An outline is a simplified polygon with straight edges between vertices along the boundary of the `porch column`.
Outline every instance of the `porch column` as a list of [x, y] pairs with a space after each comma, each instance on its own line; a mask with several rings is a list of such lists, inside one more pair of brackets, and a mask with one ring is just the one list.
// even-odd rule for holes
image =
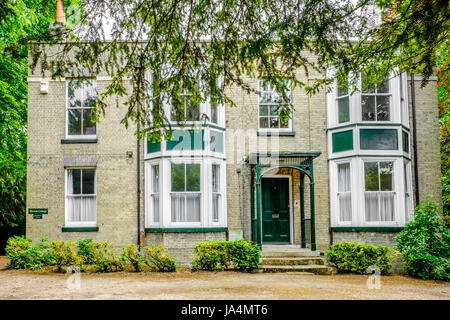
[[306, 175], [302, 172], [300, 172], [300, 205], [301, 233], [301, 246], [302, 248], [306, 248], [306, 244], [305, 217], [304, 198], [304, 175]]
[[256, 172], [256, 187], [257, 215], [257, 227], [256, 225], [257, 233], [257, 243], [260, 248], [262, 248], [262, 243], [261, 212], [261, 198], [260, 194], [261, 190], [261, 180], [260, 173], [259, 158], [257, 159]]
[[310, 183], [310, 204], [311, 220], [310, 218], [311, 226], [311, 250], [314, 251], [316, 250], [315, 228], [315, 213], [314, 194], [314, 182], [313, 179]]

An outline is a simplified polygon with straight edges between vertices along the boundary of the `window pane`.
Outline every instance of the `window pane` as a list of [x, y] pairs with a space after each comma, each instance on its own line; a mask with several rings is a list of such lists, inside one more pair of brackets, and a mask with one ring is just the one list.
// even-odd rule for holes
[[387, 96], [377, 96], [376, 100], [377, 104], [377, 121], [388, 121], [390, 120], [389, 101], [389, 97]]
[[351, 221], [352, 219], [352, 213], [351, 198], [351, 194], [350, 192], [340, 193], [339, 195], [340, 221]]
[[285, 120], [287, 121], [280, 123], [280, 128], [288, 128], [289, 126], [289, 120]]
[[363, 150], [398, 150], [398, 134], [396, 129], [360, 129], [360, 148]]
[[159, 223], [160, 219], [159, 218], [159, 194], [154, 194], [153, 196], [152, 194], [153, 204], [153, 222], [158, 223]]
[[95, 194], [95, 169], [83, 169], [82, 172], [82, 193], [85, 194]]
[[82, 123], [81, 114], [81, 110], [79, 109], [69, 109], [68, 112], [68, 134], [71, 135], [81, 135], [82, 133], [82, 129], [81, 127]]
[[96, 221], [96, 196], [83, 196], [82, 199], [82, 206], [81, 221]]
[[200, 222], [200, 194], [186, 194], [186, 222]]
[[392, 192], [381, 192], [379, 193], [380, 201], [380, 220], [383, 221], [394, 221], [394, 193]]
[[277, 117], [271, 117], [270, 120], [270, 128], [279, 128], [279, 118]]
[[347, 88], [342, 88], [342, 86], [346, 86], [347, 85], [347, 81], [344, 79], [338, 78], [337, 87], [338, 96], [340, 96], [347, 95], [348, 91]]
[[260, 117], [260, 128], [268, 128], [268, 124], [269, 122], [267, 117]]
[[218, 124], [218, 108], [217, 104], [211, 104], [211, 123]]
[[349, 117], [349, 98], [347, 97], [339, 99], [338, 100], [338, 119], [339, 123], [342, 123], [347, 122], [350, 120]]
[[350, 165], [349, 163], [345, 163], [343, 164], [338, 164], [338, 192], [344, 192], [349, 191], [351, 190], [350, 171]]
[[186, 216], [185, 218], [186, 213], [185, 206], [185, 195], [183, 194], [172, 194], [171, 197], [171, 221], [174, 222], [181, 222], [186, 221]]
[[379, 213], [379, 209], [378, 192], [366, 192], [365, 195], [365, 215], [366, 221], [380, 221]]
[[403, 131], [402, 132], [402, 140], [403, 152], [409, 153], [409, 134], [407, 132]]
[[186, 164], [186, 191], [200, 191], [200, 164]]
[[213, 164], [212, 167], [212, 192], [220, 192], [219, 186], [220, 180], [220, 166], [215, 164]]
[[271, 105], [270, 108], [270, 115], [274, 116], [278, 116], [278, 112], [279, 106], [277, 105]]
[[365, 190], [368, 191], [379, 191], [378, 169], [378, 163], [376, 162], [366, 162], [364, 163], [365, 173]]
[[187, 109], [186, 121], [199, 121], [200, 119], [200, 107], [198, 103], [190, 102], [188, 102]]
[[386, 80], [377, 85], [377, 93], [389, 93], [389, 81]]
[[83, 107], [84, 103], [83, 98], [84, 100], [83, 94], [82, 83], [83, 82], [74, 80], [75, 81], [69, 81], [68, 84], [68, 92], [67, 90], [68, 96], [68, 103], [69, 108], [79, 108]]
[[380, 190], [383, 191], [392, 191], [393, 189], [392, 183], [393, 167], [393, 162], [381, 162], [379, 163], [380, 173]]
[[264, 106], [260, 106], [259, 109], [259, 115], [262, 116], [267, 116], [269, 113], [269, 106], [265, 105]]
[[212, 207], [213, 205], [212, 220], [213, 222], [217, 222], [219, 221], [219, 217], [220, 199], [221, 195], [219, 194], [213, 194], [212, 197]]
[[361, 102], [362, 110], [362, 120], [365, 121], [375, 121], [375, 97], [373, 96], [362, 96]]
[[261, 92], [260, 97], [259, 103], [264, 104], [270, 103], [271, 99], [271, 94], [268, 92]]
[[67, 201], [67, 218], [69, 222], [77, 222], [81, 221], [82, 200], [82, 198], [80, 197], [76, 197], [68, 196]]
[[171, 191], [185, 191], [185, 165], [183, 164], [172, 164], [171, 167]]
[[83, 134], [88, 135], [95, 135], [96, 133], [96, 125], [95, 123], [91, 121], [91, 109], [87, 109], [83, 110]]
[[68, 170], [68, 194], [81, 194], [81, 169], [70, 169], [72, 170]]
[[158, 193], [159, 191], [159, 165], [154, 165], [150, 168], [152, 168], [152, 192], [154, 193]]

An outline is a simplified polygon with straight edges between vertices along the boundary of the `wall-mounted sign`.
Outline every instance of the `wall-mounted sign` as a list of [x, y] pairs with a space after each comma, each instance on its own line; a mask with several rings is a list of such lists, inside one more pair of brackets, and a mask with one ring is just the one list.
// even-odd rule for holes
[[28, 214], [32, 214], [33, 215], [33, 219], [42, 219], [42, 215], [44, 214], [48, 214], [48, 208], [29, 208], [28, 210]]

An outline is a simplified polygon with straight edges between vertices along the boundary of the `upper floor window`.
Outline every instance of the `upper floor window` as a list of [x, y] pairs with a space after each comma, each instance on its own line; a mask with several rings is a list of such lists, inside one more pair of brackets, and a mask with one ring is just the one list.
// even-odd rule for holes
[[200, 104], [195, 99], [192, 94], [185, 91], [180, 95], [180, 99], [174, 99], [172, 102], [171, 121], [200, 121]]
[[345, 163], [337, 164], [338, 172], [338, 184], [339, 218], [340, 221], [352, 221], [352, 205], [351, 190], [350, 167], [350, 162]]
[[350, 120], [349, 96], [348, 88], [346, 86], [346, 81], [342, 79], [338, 79], [337, 82], [337, 93], [336, 97], [337, 103], [338, 118], [338, 122], [339, 124], [349, 122]]
[[91, 168], [75, 168], [66, 170], [66, 225], [96, 225], [96, 170]]
[[66, 132], [67, 136], [75, 137], [80, 136], [84, 137], [96, 135], [96, 124], [92, 121], [91, 112], [95, 108], [96, 94], [96, 84], [95, 80], [78, 80], [75, 79], [67, 81], [67, 125]]
[[[385, 80], [371, 88], [363, 88], [361, 95], [361, 101], [362, 121], [391, 121], [390, 99], [391, 95], [390, 92], [389, 81]], [[361, 79], [365, 78], [363, 74]]]
[[259, 129], [290, 129], [291, 123], [290, 119], [282, 122], [278, 112], [283, 109], [289, 109], [289, 107], [291, 96], [291, 92], [286, 92], [287, 99], [284, 98], [282, 93], [278, 91], [268, 82], [264, 80], [259, 80], [259, 123], [258, 125]]

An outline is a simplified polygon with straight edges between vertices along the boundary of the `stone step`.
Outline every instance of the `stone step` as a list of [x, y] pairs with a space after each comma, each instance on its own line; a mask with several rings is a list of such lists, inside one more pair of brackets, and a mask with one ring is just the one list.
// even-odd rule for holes
[[335, 268], [323, 265], [260, 265], [258, 270], [261, 272], [288, 272], [309, 273], [327, 275], [332, 275], [337, 273]]
[[301, 258], [295, 257], [265, 257], [260, 259], [260, 264], [265, 265], [324, 265], [325, 263], [324, 259], [321, 257], [299, 257]]
[[318, 251], [303, 250], [293, 251], [274, 251], [262, 250], [261, 253], [261, 257], [264, 258], [291, 258], [312, 257], [320, 257], [320, 252]]

